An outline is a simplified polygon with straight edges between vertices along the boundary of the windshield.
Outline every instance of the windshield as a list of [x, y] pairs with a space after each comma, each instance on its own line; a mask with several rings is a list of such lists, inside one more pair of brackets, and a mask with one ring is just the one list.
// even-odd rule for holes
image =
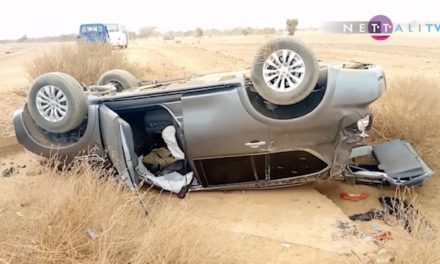
[[118, 32], [119, 30], [119, 26], [116, 24], [108, 24], [106, 25], [108, 32]]
[[82, 25], [81, 28], [81, 33], [100, 33], [104, 32], [104, 28], [103, 25]]

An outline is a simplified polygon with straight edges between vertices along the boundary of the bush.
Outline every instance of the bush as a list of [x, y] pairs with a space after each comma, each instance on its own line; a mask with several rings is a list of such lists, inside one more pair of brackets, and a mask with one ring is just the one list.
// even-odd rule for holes
[[204, 32], [203, 31], [201, 28], [197, 28], [195, 31], [196, 33], [196, 37], [202, 37]]
[[137, 64], [130, 63], [122, 52], [118, 51], [113, 51], [109, 45], [93, 43], [79, 43], [61, 46], [51, 51], [46, 52], [36, 58], [25, 68], [26, 72], [31, 80], [42, 74], [49, 72], [63, 72], [71, 75], [78, 80], [87, 84], [95, 84], [101, 74], [110, 69], [123, 69], [128, 71], [140, 79], [148, 69], [143, 69]]
[[171, 33], [170, 32], [166, 33], [163, 37], [163, 40], [173, 40], [174, 39], [174, 35]]
[[242, 30], [242, 34], [245, 36], [249, 35], [251, 32], [252, 31], [248, 28], [243, 28]]
[[293, 35], [295, 34], [298, 23], [298, 20], [296, 19], [288, 19], [286, 22], [287, 30], [289, 35]]
[[139, 30], [139, 38], [147, 38], [156, 36], [160, 33], [156, 31], [156, 27], [151, 26], [147, 26], [145, 27], [141, 27]]

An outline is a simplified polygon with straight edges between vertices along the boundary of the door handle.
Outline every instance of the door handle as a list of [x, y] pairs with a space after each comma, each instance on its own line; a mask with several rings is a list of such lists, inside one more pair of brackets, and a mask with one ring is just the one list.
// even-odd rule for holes
[[245, 143], [245, 146], [252, 148], [258, 148], [264, 145], [266, 145], [266, 142], [264, 141], [253, 141]]

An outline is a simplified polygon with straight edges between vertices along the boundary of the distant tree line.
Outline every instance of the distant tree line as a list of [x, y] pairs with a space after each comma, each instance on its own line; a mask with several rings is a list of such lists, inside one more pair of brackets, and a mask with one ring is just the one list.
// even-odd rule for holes
[[34, 38], [29, 38], [26, 34], [24, 35], [18, 39], [2, 40], [0, 40], [0, 43], [4, 43], [21, 42], [60, 42], [73, 41], [77, 39], [77, 35], [75, 34], [66, 34], [55, 36], [49, 36]]
[[[246, 27], [237, 27], [230, 29], [221, 30], [217, 29], [207, 29], [197, 28], [193, 30], [159, 32], [155, 26], [146, 26], [139, 28], [138, 32], [132, 31], [128, 31], [129, 39], [133, 40], [138, 39], [146, 38], [161, 37], [165, 40], [171, 40], [175, 38], [186, 37], [220, 36], [259, 35], [266, 35], [283, 34], [294, 35], [297, 30], [298, 23], [298, 19], [288, 19], [286, 22], [286, 29], [278, 29], [271, 27], [262, 28]], [[69, 41], [73, 41], [77, 39], [77, 34], [66, 34], [64, 35], [43, 37], [39, 38], [29, 38], [25, 35], [18, 39], [14, 40], [0, 40], [0, 43], [15, 42], [45, 42], [52, 41], [56, 42]]]
[[179, 31], [169, 31], [162, 33], [158, 31], [156, 27], [150, 26], [140, 28], [138, 32], [129, 31], [129, 35], [131, 39], [136, 39], [158, 37], [162, 37], [166, 40], [170, 40], [176, 38], [185, 37], [220, 36], [232, 36], [245, 35], [243, 36], [252, 35], [269, 35], [273, 34], [282, 33], [283, 30], [273, 28], [269, 27], [264, 28], [242, 27], [238, 27], [231, 29], [222, 30], [216, 29], [207, 29], [197, 28], [193, 30]]

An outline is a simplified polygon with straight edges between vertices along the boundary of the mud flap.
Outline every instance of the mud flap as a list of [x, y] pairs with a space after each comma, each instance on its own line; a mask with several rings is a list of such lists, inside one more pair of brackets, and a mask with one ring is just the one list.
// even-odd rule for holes
[[376, 162], [373, 164], [349, 164], [345, 171], [345, 178], [352, 179], [357, 182], [372, 183], [388, 183], [397, 186], [417, 186], [422, 184], [425, 179], [433, 174], [433, 172], [420, 157], [408, 142], [401, 140], [395, 140], [376, 146], [365, 146], [354, 148], [352, 150], [350, 158], [358, 158], [371, 155], [374, 157]]

